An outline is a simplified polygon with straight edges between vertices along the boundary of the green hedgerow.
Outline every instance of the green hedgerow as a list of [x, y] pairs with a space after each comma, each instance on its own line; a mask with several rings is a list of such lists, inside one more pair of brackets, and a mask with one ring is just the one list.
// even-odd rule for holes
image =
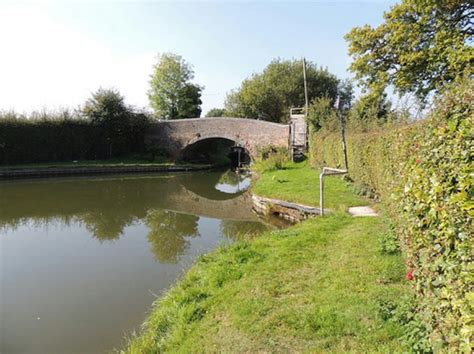
[[[416, 351], [427, 351], [426, 345], [419, 343], [428, 343], [433, 351], [459, 351], [470, 352], [474, 336], [474, 305], [473, 282], [474, 278], [472, 226], [473, 206], [474, 115], [474, 83], [472, 79], [465, 79], [451, 87], [437, 103], [436, 107], [427, 120], [403, 127], [368, 133], [348, 134], [347, 139], [350, 177], [355, 183], [379, 196], [392, 216], [404, 256], [409, 267], [415, 291], [415, 308], [411, 326], [413, 334], [405, 336]], [[342, 165], [343, 159], [339, 135], [321, 131], [312, 138], [319, 143], [311, 147], [312, 164]], [[382, 248], [392, 249], [392, 240], [385, 234]], [[423, 334], [427, 336], [426, 341], [419, 339]]]

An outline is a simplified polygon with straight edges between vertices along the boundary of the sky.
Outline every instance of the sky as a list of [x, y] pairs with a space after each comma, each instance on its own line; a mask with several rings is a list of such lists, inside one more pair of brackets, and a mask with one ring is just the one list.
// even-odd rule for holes
[[309, 2], [243, 1], [233, 2], [221, 1], [193, 2], [175, 1], [68, 1], [18, 1], [0, 0], [0, 110], [13, 110], [23, 112], [77, 108], [99, 87], [118, 89], [127, 103], [138, 108], [149, 109], [147, 93], [152, 68], [159, 53], [172, 52], [180, 55], [193, 66], [195, 74], [194, 82], [203, 86], [203, 114], [213, 107], [222, 107], [227, 92], [238, 87], [242, 81], [254, 73], [261, 72], [274, 58], [297, 59], [303, 57], [320, 65], [341, 78], [353, 76], [348, 70], [351, 60], [347, 53], [347, 44], [343, 37], [353, 27], [368, 24], [375, 26], [383, 22], [383, 12], [388, 10], [396, 1], [315, 1]]

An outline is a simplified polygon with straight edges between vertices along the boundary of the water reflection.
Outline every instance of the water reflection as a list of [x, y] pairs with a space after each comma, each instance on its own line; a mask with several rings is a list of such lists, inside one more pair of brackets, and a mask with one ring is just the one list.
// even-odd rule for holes
[[0, 352], [102, 352], [123, 345], [124, 333], [129, 333], [141, 323], [156, 294], [169, 287], [199, 255], [238, 238], [259, 233], [268, 228], [251, 211], [250, 198], [241, 188], [246, 182], [246, 177], [220, 172], [204, 172], [187, 174], [70, 178], [0, 182]]
[[198, 223], [199, 218], [197, 216], [185, 214], [180, 214], [166, 210], [153, 210], [147, 215], [146, 224], [151, 229], [147, 237], [151, 245], [151, 249], [156, 259], [161, 262], [166, 263], [176, 263], [179, 256], [183, 255], [189, 244], [187, 238], [199, 236]]
[[223, 220], [221, 223], [221, 230], [223, 234], [230, 238], [239, 238], [239, 239], [251, 237], [259, 234], [268, 229], [267, 225], [261, 223], [253, 222], [255, 223], [250, 222], [229, 220]]
[[245, 191], [249, 188], [251, 183], [251, 179], [250, 175], [242, 174], [235, 173], [231, 171], [228, 171], [222, 175], [216, 185], [216, 189], [222, 192], [232, 194], [241, 193]]
[[207, 172], [169, 176], [114, 177], [106, 178], [79, 178], [48, 181], [41, 180], [4, 182], [0, 185], [0, 230], [14, 229], [23, 224], [47, 225], [52, 220], [59, 221], [66, 225], [72, 223], [82, 223], [93, 236], [101, 241], [118, 239], [122, 235], [124, 228], [140, 220], [148, 220], [150, 212], [157, 214], [157, 210], [168, 210], [180, 213], [182, 218], [187, 214], [222, 219], [232, 218], [236, 220], [257, 221], [257, 217], [250, 211], [248, 196], [241, 196], [242, 189], [230, 195], [217, 190], [216, 186], [225, 186], [229, 189], [236, 187], [225, 182], [232, 173], [226, 172]]

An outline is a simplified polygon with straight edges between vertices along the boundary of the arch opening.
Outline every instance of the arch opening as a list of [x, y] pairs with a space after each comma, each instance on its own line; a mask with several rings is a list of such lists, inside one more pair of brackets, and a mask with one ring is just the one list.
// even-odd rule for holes
[[250, 154], [247, 149], [239, 145], [233, 140], [226, 138], [213, 137], [199, 140], [187, 146], [181, 151], [180, 160], [184, 162], [192, 163], [213, 164], [211, 165], [227, 166], [233, 168], [238, 168], [250, 164], [251, 160]]

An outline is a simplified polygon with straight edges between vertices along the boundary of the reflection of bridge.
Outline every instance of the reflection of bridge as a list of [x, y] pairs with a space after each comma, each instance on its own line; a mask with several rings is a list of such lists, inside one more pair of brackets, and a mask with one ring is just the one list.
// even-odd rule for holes
[[237, 118], [195, 118], [193, 119], [187, 119], [163, 121], [155, 123], [147, 139], [158, 144], [166, 148], [171, 155], [175, 158], [179, 157], [182, 151], [187, 147], [199, 141], [215, 138], [221, 138], [233, 141], [239, 146], [243, 147], [249, 152], [251, 156], [255, 156], [259, 149], [269, 145], [284, 147], [288, 148], [290, 133], [289, 125], [278, 124], [270, 122], [251, 119]]
[[217, 200], [208, 199], [182, 187], [169, 198], [164, 208], [165, 209], [177, 212], [225, 220], [248, 221], [257, 221], [258, 219], [251, 209], [251, 197], [247, 194], [243, 194], [233, 199]]
[[[249, 198], [244, 194], [229, 199], [229, 195], [215, 190], [214, 186], [219, 180], [221, 173], [208, 171], [203, 173], [158, 176], [134, 177], [129, 176], [123, 177], [70, 178], [50, 180], [16, 181], [5, 184], [5, 188], [0, 188], [0, 227], [18, 225], [29, 218], [41, 223], [56, 219], [70, 220], [79, 219], [91, 225], [95, 229], [100, 227], [119, 230], [136, 220], [145, 219], [149, 211], [158, 209], [175, 211], [181, 213], [226, 220], [257, 221], [256, 215], [252, 212]], [[39, 203], [29, 203], [28, 200], [37, 200]], [[195, 188], [198, 184], [201, 188]]]

